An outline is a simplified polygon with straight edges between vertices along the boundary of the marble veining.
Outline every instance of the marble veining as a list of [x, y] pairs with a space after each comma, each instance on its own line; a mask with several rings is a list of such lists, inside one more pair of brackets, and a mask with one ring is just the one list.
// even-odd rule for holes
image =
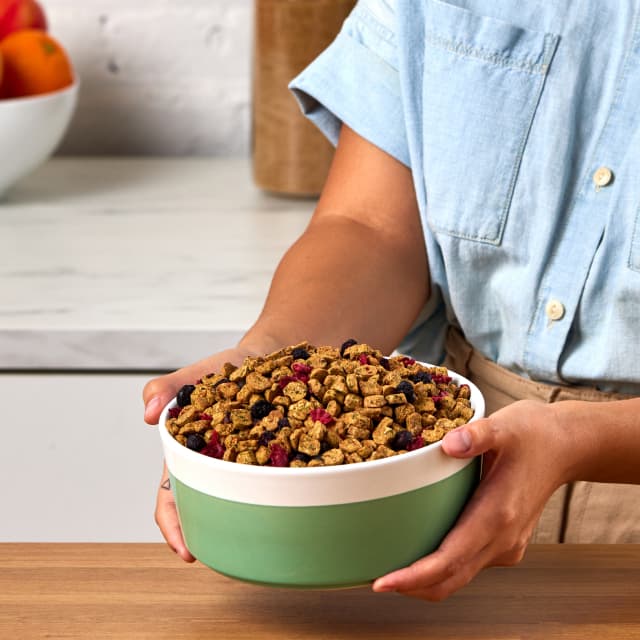
[[252, 183], [247, 159], [207, 159], [55, 158], [11, 190], [0, 207], [0, 369], [170, 369], [232, 344], [257, 318], [278, 260], [307, 224], [316, 202], [270, 196], [257, 190]]

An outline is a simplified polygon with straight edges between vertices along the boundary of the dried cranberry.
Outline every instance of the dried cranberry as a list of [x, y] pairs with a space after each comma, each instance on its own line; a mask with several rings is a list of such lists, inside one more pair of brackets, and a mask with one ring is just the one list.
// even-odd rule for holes
[[177, 418], [179, 415], [181, 411], [181, 407], [173, 407], [168, 410], [168, 417], [171, 418]]
[[365, 354], [360, 354], [358, 359], [361, 365], [366, 365], [369, 363], [368, 356]]
[[297, 376], [304, 376], [311, 373], [312, 367], [308, 365], [301, 363], [293, 363], [291, 368]]
[[313, 421], [319, 421], [323, 424], [328, 425], [334, 422], [334, 417], [322, 407], [312, 409], [309, 415]]
[[272, 466], [279, 467], [285, 467], [289, 466], [289, 460], [287, 452], [281, 445], [275, 443], [271, 445], [271, 449], [270, 462]]
[[282, 376], [278, 381], [278, 385], [281, 390], [285, 388], [290, 382], [294, 382], [298, 379], [294, 376]]
[[211, 421], [212, 419], [212, 418], [209, 414], [205, 413], [201, 413], [199, 416], [199, 420], [206, 420]]
[[412, 451], [421, 448], [425, 445], [424, 439], [420, 436], [416, 436], [412, 441], [407, 447], [407, 451]]
[[437, 395], [432, 396], [432, 400], [433, 400], [435, 404], [439, 404], [440, 401], [445, 397], [449, 395], [447, 391], [442, 391]]
[[210, 441], [200, 451], [202, 454], [213, 458], [220, 459], [224, 456], [225, 448], [219, 441], [219, 436], [218, 432], [214, 430], [211, 437]]
[[450, 376], [444, 375], [433, 375], [431, 380], [437, 384], [446, 384], [450, 383], [452, 379]]
[[406, 366], [410, 366], [416, 363], [415, 359], [408, 357], [404, 357], [401, 362]]

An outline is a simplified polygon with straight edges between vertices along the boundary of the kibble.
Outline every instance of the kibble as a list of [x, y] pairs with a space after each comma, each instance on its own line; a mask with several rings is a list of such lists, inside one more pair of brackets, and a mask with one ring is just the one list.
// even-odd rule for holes
[[379, 350], [351, 339], [337, 348], [325, 346], [316, 347], [306, 342], [282, 349], [267, 356], [246, 358], [239, 367], [227, 362], [219, 372], [205, 376], [195, 384], [182, 386], [177, 397], [178, 407], [170, 410], [166, 427], [179, 443], [206, 456], [242, 464], [283, 467], [313, 467], [351, 464], [381, 459], [405, 453], [438, 441], [449, 431], [469, 421], [473, 416], [468, 385], [456, 385], [445, 367], [427, 367], [406, 356], [384, 357]]

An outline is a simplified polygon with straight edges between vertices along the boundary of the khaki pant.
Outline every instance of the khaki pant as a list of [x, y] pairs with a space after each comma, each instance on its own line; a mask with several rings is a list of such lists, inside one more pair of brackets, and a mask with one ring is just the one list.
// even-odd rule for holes
[[[531, 541], [535, 543], [640, 543], [640, 486], [585, 482], [581, 481], [562, 486], [553, 494], [545, 507]], [[457, 329], [449, 329], [446, 343], [447, 357], [445, 364], [451, 369], [473, 381], [481, 390], [485, 398], [487, 415], [517, 400], [529, 399], [547, 402], [555, 402], [565, 400], [601, 401], [626, 399], [630, 396], [600, 392], [595, 389], [580, 387], [556, 386], [535, 382], [522, 378], [487, 359], [472, 348]]]

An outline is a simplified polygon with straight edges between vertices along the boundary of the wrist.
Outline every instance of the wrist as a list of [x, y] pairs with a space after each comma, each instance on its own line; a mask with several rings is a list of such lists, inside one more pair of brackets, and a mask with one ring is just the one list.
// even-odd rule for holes
[[553, 405], [556, 426], [563, 439], [563, 468], [566, 482], [581, 480], [595, 482], [638, 482], [640, 474], [637, 468], [637, 460], [640, 453], [640, 442], [638, 437], [640, 426], [640, 399], [604, 402], [564, 401]]
[[589, 475], [589, 469], [598, 449], [598, 429], [590, 428], [591, 421], [588, 417], [590, 413], [590, 406], [583, 406], [594, 404], [577, 401], [563, 401], [550, 405], [554, 421], [552, 426], [560, 441], [560, 451], [559, 449], [562, 484], [586, 479], [585, 476]]

